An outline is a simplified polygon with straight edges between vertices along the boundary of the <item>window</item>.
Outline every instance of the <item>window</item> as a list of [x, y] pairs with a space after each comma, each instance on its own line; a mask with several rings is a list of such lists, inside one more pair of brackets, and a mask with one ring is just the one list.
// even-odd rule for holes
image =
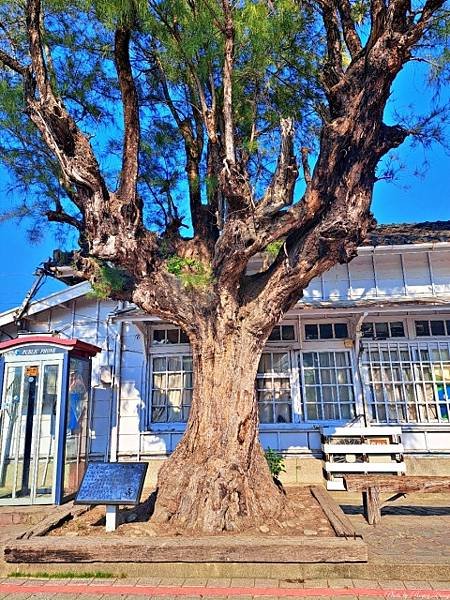
[[449, 422], [450, 376], [450, 344], [416, 344], [369, 344], [363, 354], [363, 372], [373, 421], [382, 423], [407, 422], [418, 423]]
[[169, 344], [189, 344], [189, 340], [187, 336], [184, 331], [179, 328], [164, 328], [160, 329], [153, 329], [152, 341], [154, 345]]
[[192, 357], [185, 355], [177, 355], [175, 356], [157, 356], [152, 358], [152, 404], [151, 419], [153, 423], [165, 423], [186, 422], [188, 417], [191, 403], [193, 386]]
[[397, 322], [364, 322], [361, 327], [362, 337], [364, 338], [381, 339], [392, 338], [405, 337], [403, 322], [395, 321]]
[[323, 323], [319, 324], [305, 324], [305, 339], [309, 340], [340, 339], [348, 338], [348, 328], [346, 323]]
[[440, 336], [450, 335], [450, 320], [422, 320], [420, 321], [415, 321], [416, 335], [417, 337]]
[[350, 357], [349, 352], [306, 352], [302, 353], [303, 373], [303, 390], [306, 420], [347, 420], [355, 417], [355, 407]]
[[259, 413], [259, 419], [261, 423], [288, 423], [292, 422], [292, 406], [290, 376], [290, 362], [289, 353], [275, 352], [268, 352], [262, 354], [257, 373], [256, 385]]
[[276, 325], [273, 329], [268, 339], [270, 341], [291, 341], [295, 340], [295, 329], [293, 325]]

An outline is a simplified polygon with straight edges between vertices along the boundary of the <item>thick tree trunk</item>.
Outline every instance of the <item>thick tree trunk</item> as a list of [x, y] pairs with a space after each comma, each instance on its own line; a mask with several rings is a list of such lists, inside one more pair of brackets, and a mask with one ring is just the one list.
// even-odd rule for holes
[[154, 519], [159, 522], [168, 522], [177, 529], [208, 532], [241, 531], [260, 525], [275, 517], [282, 510], [284, 499], [273, 482], [258, 436], [258, 413], [255, 392], [255, 379], [263, 345], [255, 336], [240, 329], [226, 331], [226, 327], [215, 327], [213, 331], [203, 332], [193, 344], [194, 392], [190, 416], [185, 434], [173, 453], [160, 470], [158, 481], [158, 491]]

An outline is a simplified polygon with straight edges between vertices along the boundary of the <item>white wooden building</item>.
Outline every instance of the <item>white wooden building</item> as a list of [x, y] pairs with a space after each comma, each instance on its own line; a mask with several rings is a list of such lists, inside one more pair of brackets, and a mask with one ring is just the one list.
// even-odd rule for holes
[[[349, 265], [340, 265], [311, 283], [304, 296], [273, 332], [262, 357], [256, 383], [260, 412], [260, 437], [264, 445], [283, 452], [287, 458], [286, 481], [316, 481], [322, 478], [323, 458], [320, 435], [325, 427], [346, 427], [351, 432], [362, 426], [400, 427], [407, 474], [450, 474], [450, 222], [381, 228], [359, 250], [358, 255]], [[25, 317], [29, 332], [51, 333], [62, 338], [75, 338], [102, 348], [93, 359], [88, 435], [89, 460], [150, 460], [149, 479], [156, 479], [158, 462], [172, 451], [181, 437], [188, 414], [192, 389], [192, 370], [189, 345], [183, 332], [127, 304], [97, 300], [89, 296], [90, 284], [79, 283], [31, 304]], [[0, 341], [17, 336], [13, 309], [0, 315]]]

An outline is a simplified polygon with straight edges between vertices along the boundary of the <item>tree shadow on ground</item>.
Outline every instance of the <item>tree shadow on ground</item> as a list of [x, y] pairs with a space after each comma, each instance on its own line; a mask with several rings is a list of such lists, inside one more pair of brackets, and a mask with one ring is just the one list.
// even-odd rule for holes
[[[125, 507], [119, 510], [118, 515], [118, 520], [119, 524], [126, 523], [139, 523], [148, 522], [154, 511], [156, 499], [156, 490], [148, 496], [148, 498], [136, 506], [130, 507]], [[100, 526], [105, 526], [105, 516], [104, 516], [91, 525], [95, 527]]]

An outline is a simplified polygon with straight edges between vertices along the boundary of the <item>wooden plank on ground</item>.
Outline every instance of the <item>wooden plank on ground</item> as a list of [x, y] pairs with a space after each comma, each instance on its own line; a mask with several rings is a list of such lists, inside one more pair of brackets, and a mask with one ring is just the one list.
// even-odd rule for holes
[[318, 502], [331, 524], [337, 536], [342, 537], [355, 537], [357, 534], [351, 522], [334, 499], [323, 486], [314, 485], [310, 488], [312, 494]]
[[404, 493], [417, 492], [427, 493], [440, 492], [450, 492], [450, 477], [440, 476], [405, 476], [373, 475], [355, 475], [344, 475], [344, 481], [346, 490], [351, 492], [366, 491], [372, 487], [376, 487], [381, 492], [400, 492]]
[[4, 558], [7, 563], [88, 563], [94, 562], [109, 563], [144, 563], [189, 562], [207, 563], [212, 562], [235, 563], [330, 563], [367, 562], [368, 556], [367, 546], [362, 539], [307, 537], [269, 537], [231, 536], [230, 535], [194, 538], [127, 538], [121, 537], [65, 538], [61, 536], [43, 537], [8, 542], [4, 550]]
[[57, 527], [69, 519], [79, 516], [92, 508], [89, 506], [74, 506], [73, 501], [67, 504], [53, 508], [48, 516], [31, 527], [17, 537], [17, 539], [28, 539], [35, 536], [44, 536], [51, 530]]

